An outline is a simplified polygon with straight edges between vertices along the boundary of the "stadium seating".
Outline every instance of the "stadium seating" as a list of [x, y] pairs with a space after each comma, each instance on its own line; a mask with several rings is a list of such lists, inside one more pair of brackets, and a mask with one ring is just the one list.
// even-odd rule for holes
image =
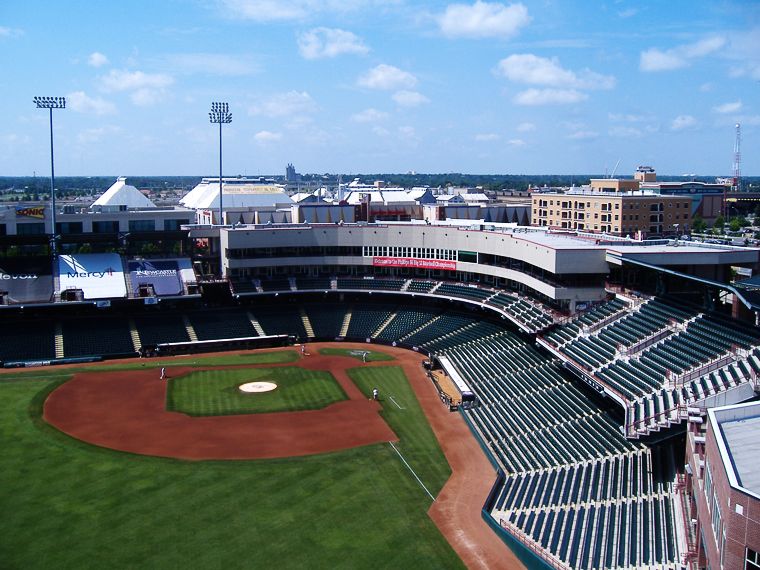
[[155, 315], [135, 315], [134, 321], [142, 345], [154, 345], [162, 343], [181, 342], [186, 342], [190, 340], [185, 326], [181, 316], [175, 313], [164, 313]]
[[197, 336], [198, 340], [213, 340], [231, 338], [240, 338], [258, 336], [246, 313], [236, 309], [219, 309], [188, 313], [188, 317]]
[[331, 289], [331, 278], [327, 277], [312, 278], [304, 277], [300, 277], [296, 279], [297, 290], [317, 290], [326, 291]]
[[37, 321], [5, 321], [5, 325], [0, 330], [0, 358], [3, 362], [12, 361], [46, 360], [55, 358], [55, 324], [47, 319]]
[[357, 305], [353, 307], [351, 321], [348, 328], [347, 338], [362, 339], [370, 338], [373, 333], [393, 314], [394, 307], [383, 305]]
[[340, 336], [341, 327], [346, 314], [347, 309], [345, 305], [336, 303], [321, 303], [319, 304], [310, 304], [305, 307], [306, 312], [308, 316], [316, 338], [333, 339]]
[[545, 549], [557, 564], [577, 568], [669, 566], [679, 561], [674, 537], [673, 481], [675, 470], [672, 453], [629, 441], [620, 433], [619, 424], [609, 413], [599, 409], [582, 389], [562, 375], [557, 361], [545, 357], [512, 333], [502, 330], [443, 351], [477, 395], [480, 405], [464, 412], [507, 475], [493, 505], [492, 515], [520, 536], [526, 536]]
[[128, 319], [119, 317], [93, 317], [89, 318], [66, 318], [61, 321], [63, 340], [64, 357], [102, 356], [134, 354], [135, 350], [131, 336]]
[[298, 307], [294, 305], [282, 306], [274, 306], [261, 304], [252, 308], [251, 312], [257, 319], [267, 335], [274, 335], [283, 334], [292, 335], [300, 339], [305, 339], [308, 337]]

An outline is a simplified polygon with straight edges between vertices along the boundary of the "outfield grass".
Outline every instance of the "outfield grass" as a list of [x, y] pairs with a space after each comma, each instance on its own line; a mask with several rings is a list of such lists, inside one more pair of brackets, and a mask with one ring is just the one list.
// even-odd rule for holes
[[[321, 355], [331, 355], [346, 356], [361, 360], [362, 360], [362, 354], [363, 350], [359, 349], [327, 348], [318, 349]], [[391, 361], [396, 359], [392, 356], [381, 352], [375, 352], [367, 350], [367, 362], [382, 361]]]
[[[193, 416], [208, 416], [276, 412], [321, 409], [335, 402], [348, 399], [340, 385], [329, 372], [308, 370], [297, 367], [279, 367], [273, 368], [227, 369], [196, 371], [184, 376], [170, 379], [167, 392], [167, 410], [181, 412]], [[277, 389], [270, 392], [246, 394], [240, 392], [237, 387], [245, 382], [266, 381], [277, 384]]]
[[261, 352], [208, 356], [198, 355], [188, 358], [173, 358], [169, 357], [161, 358], [138, 359], [128, 362], [95, 364], [86, 366], [61, 368], [57, 366], [13, 369], [4, 374], [0, 374], [0, 382], [21, 379], [29, 380], [68, 379], [75, 373], [84, 372], [137, 370], [146, 368], [208, 366], [288, 363], [297, 361], [300, 357], [296, 351], [292, 350], [271, 352]]
[[[381, 568], [463, 568], [460, 560], [425, 513], [431, 502], [387, 444], [304, 458], [260, 461], [190, 462], [131, 455], [90, 446], [63, 435], [40, 420], [43, 399], [60, 381], [39, 378], [35, 381], [9, 380], [0, 384], [0, 490], [0, 559], [2, 568], [80, 570], [110, 568]], [[448, 468], [434, 443], [423, 434], [425, 421], [410, 408], [405, 417], [389, 413], [385, 402], [388, 421], [401, 439], [401, 450], [415, 457], [411, 463], [431, 489], [439, 487]]]
[[360, 367], [347, 370], [349, 376], [367, 397], [371, 397], [374, 388], [378, 388], [383, 418], [396, 431], [400, 441], [395, 445], [426, 487], [436, 496], [451, 474], [451, 470], [430, 426], [402, 369], [396, 366], [384, 366], [382, 367]]

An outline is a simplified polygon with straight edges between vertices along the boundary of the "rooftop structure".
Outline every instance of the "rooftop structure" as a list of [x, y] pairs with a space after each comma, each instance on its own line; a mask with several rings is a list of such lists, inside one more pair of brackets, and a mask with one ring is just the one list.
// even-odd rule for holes
[[715, 434], [722, 461], [732, 487], [750, 493], [760, 500], [760, 402], [750, 402], [750, 403], [718, 408], [708, 411], [712, 429]]
[[148, 198], [135, 187], [126, 183], [126, 177], [119, 177], [113, 185], [92, 204], [91, 208], [100, 210], [127, 208], [127, 209], [154, 208], [155, 206], [152, 201]]

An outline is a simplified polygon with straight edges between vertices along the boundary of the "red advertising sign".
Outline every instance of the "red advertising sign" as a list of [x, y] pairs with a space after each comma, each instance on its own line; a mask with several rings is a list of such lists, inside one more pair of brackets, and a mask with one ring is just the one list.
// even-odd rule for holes
[[443, 260], [397, 257], [373, 257], [373, 266], [378, 267], [394, 267], [418, 269], [445, 270], [456, 271], [456, 261], [450, 260]]

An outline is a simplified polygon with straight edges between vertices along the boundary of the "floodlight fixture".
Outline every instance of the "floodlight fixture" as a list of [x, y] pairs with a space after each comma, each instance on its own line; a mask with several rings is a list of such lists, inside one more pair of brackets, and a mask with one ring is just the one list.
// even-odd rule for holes
[[[219, 221], [220, 225], [224, 225], [223, 202], [223, 181], [222, 158], [222, 125], [231, 123], [232, 117], [228, 103], [224, 102], [212, 102], [209, 117], [210, 123], [219, 125]], [[224, 256], [223, 254], [221, 236], [221, 227], [220, 229], [219, 241], [220, 257], [220, 276], [224, 277], [223, 262]]]
[[57, 255], [56, 215], [54, 171], [54, 154], [53, 131], [53, 109], [65, 109], [66, 105], [65, 97], [52, 96], [36, 96], [32, 99], [38, 109], [48, 109], [49, 113], [50, 145], [51, 169], [51, 182], [50, 186], [51, 206], [51, 234], [50, 245], [53, 258]]

